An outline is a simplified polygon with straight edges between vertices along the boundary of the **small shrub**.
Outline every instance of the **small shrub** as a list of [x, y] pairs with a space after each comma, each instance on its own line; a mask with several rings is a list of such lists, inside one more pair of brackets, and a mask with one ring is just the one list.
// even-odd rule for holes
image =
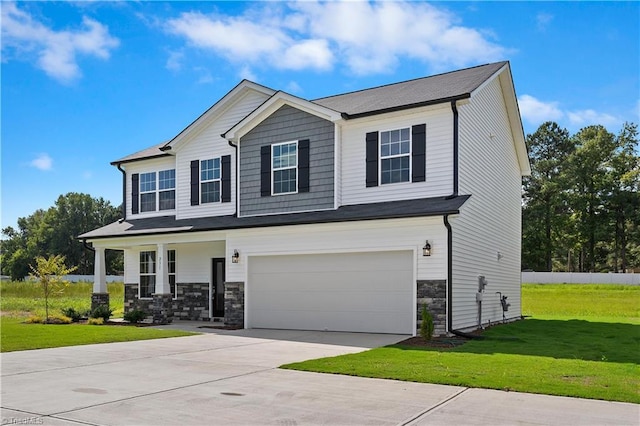
[[87, 320], [87, 324], [90, 325], [103, 325], [104, 323], [104, 319], [101, 317], [95, 317], [97, 318], [92, 317]]
[[142, 311], [143, 310], [134, 309], [124, 314], [123, 319], [131, 323], [137, 323], [145, 319], [147, 315], [146, 312]]
[[46, 323], [49, 324], [68, 324], [72, 323], [72, 319], [67, 316], [63, 315], [50, 315]]
[[40, 324], [44, 323], [44, 319], [42, 317], [34, 315], [30, 316], [24, 321], [24, 322], [28, 324], [36, 324], [36, 323]]
[[70, 308], [61, 309], [62, 314], [67, 317], [71, 318], [72, 322], [77, 322], [81, 320], [82, 318], [86, 318], [88, 316], [89, 312], [81, 312], [77, 310], [72, 307], [68, 307]]
[[433, 336], [434, 328], [433, 319], [431, 315], [424, 304], [421, 312], [422, 320], [420, 328], [420, 335], [426, 340], [431, 340]]
[[90, 313], [90, 317], [93, 318], [102, 318], [104, 322], [108, 321], [110, 317], [112, 314], [113, 310], [108, 307], [110, 306], [104, 305], [99, 305]]

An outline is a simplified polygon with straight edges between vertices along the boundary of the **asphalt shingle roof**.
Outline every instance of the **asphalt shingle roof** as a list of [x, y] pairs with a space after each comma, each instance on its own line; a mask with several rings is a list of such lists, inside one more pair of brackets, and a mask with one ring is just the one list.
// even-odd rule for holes
[[161, 150], [161, 147], [165, 146], [168, 142], [163, 142], [153, 146], [134, 153], [126, 156], [120, 159], [116, 160], [110, 164], [114, 165], [144, 159], [164, 156], [168, 156], [169, 154]]
[[345, 206], [340, 207], [336, 210], [332, 210], [250, 217], [220, 216], [176, 220], [174, 216], [153, 217], [116, 222], [83, 234], [77, 238], [84, 239], [94, 239], [138, 235], [148, 235], [169, 233], [226, 230], [259, 227], [279, 226], [383, 219], [434, 216], [459, 213], [459, 209], [470, 196], [465, 195], [452, 197], [440, 197]]

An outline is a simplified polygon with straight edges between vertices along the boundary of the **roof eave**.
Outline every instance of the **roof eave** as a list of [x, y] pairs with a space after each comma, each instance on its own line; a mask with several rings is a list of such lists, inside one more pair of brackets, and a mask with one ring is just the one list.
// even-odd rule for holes
[[113, 161], [109, 164], [116, 166], [122, 164], [143, 161], [156, 158], [165, 157], [171, 156], [171, 154], [164, 152], [162, 153], [138, 158], [119, 160]]
[[375, 110], [352, 114], [346, 113], [342, 113], [342, 117], [346, 120], [361, 118], [371, 116], [400, 111], [417, 108], [441, 104], [448, 104], [453, 101], [457, 101], [466, 99], [470, 99], [471, 93], [465, 93], [459, 95], [416, 103]]

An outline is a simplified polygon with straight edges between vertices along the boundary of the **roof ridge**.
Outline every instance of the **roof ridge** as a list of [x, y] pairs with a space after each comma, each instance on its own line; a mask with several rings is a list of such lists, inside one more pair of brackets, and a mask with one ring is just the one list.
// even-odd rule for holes
[[508, 61], [498, 61], [496, 62], [488, 63], [465, 68], [440, 73], [427, 76], [419, 77], [398, 82], [384, 84], [377, 86], [365, 88], [343, 93], [331, 95], [325, 97], [317, 98], [310, 101], [315, 102], [329, 99], [341, 96], [349, 95], [382, 88], [416, 81], [421, 80], [428, 79], [449, 74], [457, 73], [467, 71], [472, 69], [490, 66], [492, 65], [503, 64], [503, 65], [508, 63]]

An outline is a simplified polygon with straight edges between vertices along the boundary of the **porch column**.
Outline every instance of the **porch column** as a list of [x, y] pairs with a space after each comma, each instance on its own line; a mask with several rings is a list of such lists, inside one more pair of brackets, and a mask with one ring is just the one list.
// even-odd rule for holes
[[155, 293], [153, 295], [153, 305], [152, 309], [153, 319], [153, 323], [160, 324], [164, 324], [171, 323], [173, 319], [173, 303], [168, 273], [167, 246], [163, 243], [158, 243], [157, 248], [156, 275]]
[[92, 297], [91, 302], [91, 311], [101, 305], [109, 306], [109, 296], [107, 288], [105, 268], [105, 249], [101, 247], [95, 247], [94, 264], [94, 280]]

